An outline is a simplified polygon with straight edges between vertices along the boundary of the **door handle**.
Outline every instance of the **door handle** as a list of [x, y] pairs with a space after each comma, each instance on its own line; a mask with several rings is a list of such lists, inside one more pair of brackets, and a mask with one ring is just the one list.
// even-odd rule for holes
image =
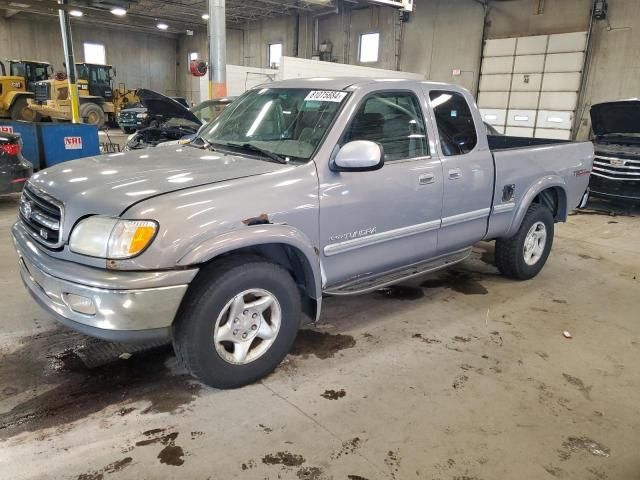
[[454, 180], [462, 178], [462, 170], [458, 168], [454, 169], [449, 170], [448, 175], [448, 176], [450, 180]]
[[421, 185], [425, 185], [429, 184], [434, 183], [435, 179], [435, 175], [430, 173], [426, 174], [423, 174], [419, 176], [419, 184]]

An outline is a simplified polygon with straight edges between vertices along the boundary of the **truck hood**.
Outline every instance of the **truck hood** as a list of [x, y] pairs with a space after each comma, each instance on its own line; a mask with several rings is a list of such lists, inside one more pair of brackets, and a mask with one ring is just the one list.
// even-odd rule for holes
[[29, 183], [65, 204], [65, 225], [89, 214], [119, 216], [130, 206], [148, 198], [188, 188], [265, 174], [289, 168], [290, 166], [273, 163], [261, 159], [197, 149], [192, 147], [154, 149], [86, 158], [60, 164], [44, 170], [33, 176]]
[[140, 102], [147, 110], [151, 117], [162, 116], [165, 122], [173, 119], [184, 119], [199, 125], [203, 123], [189, 109], [175, 100], [166, 96], [151, 90], [145, 89], [139, 89], [137, 92]]
[[640, 134], [640, 100], [633, 99], [631, 100], [609, 102], [592, 105], [590, 113], [593, 132], [598, 136], [610, 134]]

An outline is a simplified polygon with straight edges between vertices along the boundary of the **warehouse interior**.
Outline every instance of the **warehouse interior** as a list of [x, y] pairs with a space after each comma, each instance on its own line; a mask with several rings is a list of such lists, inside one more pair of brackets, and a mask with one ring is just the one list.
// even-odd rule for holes
[[[0, 478], [98, 480], [139, 479], [474, 480], [502, 478], [623, 480], [640, 478], [638, 392], [640, 259], [640, 13], [638, 0], [0, 0], [0, 160], [19, 157], [23, 169], [0, 187], [0, 417]], [[293, 303], [278, 297], [262, 321], [275, 329], [263, 341], [250, 304], [235, 308], [236, 292], [209, 316], [214, 338], [232, 317], [267, 350], [289, 332], [285, 316], [293, 304], [302, 322], [273, 366], [243, 382], [210, 374], [185, 343], [209, 332], [180, 326], [233, 285], [242, 268], [266, 283], [247, 286], [256, 305], [281, 272], [297, 293]], [[299, 90], [333, 116], [322, 124], [316, 112], [299, 114], [309, 123], [292, 129], [315, 142], [306, 157], [299, 150], [264, 151], [269, 142], [230, 144], [231, 152], [216, 147], [214, 140], [248, 100], [280, 89]], [[425, 114], [412, 121], [407, 151], [416, 152], [416, 138], [426, 137], [421, 165], [397, 157], [373, 121], [384, 114], [367, 112], [366, 135], [348, 144], [338, 131], [355, 132], [358, 94], [364, 102], [383, 88], [386, 96], [411, 91]], [[437, 109], [452, 96], [463, 99], [478, 133], [470, 150], [458, 139], [459, 157], [449, 152]], [[134, 228], [128, 253], [141, 241], [135, 255], [112, 256], [91, 251], [102, 228], [108, 228], [104, 251], [112, 252], [114, 231], [129, 228]], [[145, 317], [155, 330], [134, 339], [95, 333], [116, 328], [118, 314]], [[363, 140], [377, 151], [377, 165], [335, 167], [345, 147]], [[113, 305], [99, 299], [86, 307], [79, 289], [54, 291], [51, 280], [74, 284], [74, 274], [87, 291], [118, 294]], [[83, 256], [70, 247], [84, 220], [95, 216], [114, 223], [96, 224]], [[108, 93], [97, 95], [80, 68], [104, 65]], [[46, 80], [16, 77], [12, 66], [46, 63]], [[184, 288], [161, 338], [157, 327], [165, 304], [184, 282]], [[528, 276], [526, 254], [537, 241], [544, 268]], [[410, 242], [419, 230], [428, 244], [431, 229], [439, 233], [434, 245], [450, 243], [453, 253]], [[464, 243], [483, 201], [482, 234]], [[427, 200], [406, 199], [418, 184], [434, 186]], [[153, 288], [162, 291], [143, 313], [135, 302]], [[621, 114], [601, 134], [603, 104]], [[187, 126], [151, 109], [168, 103]], [[524, 250], [525, 264], [514, 268], [504, 252]], [[466, 187], [448, 194], [447, 185], [468, 172]], [[249, 129], [251, 138], [272, 103], [266, 103]], [[552, 222], [525, 223], [543, 208]], [[72, 326], [84, 307], [89, 330]], [[491, 223], [494, 218], [514, 210], [512, 223]], [[456, 107], [445, 115], [457, 121], [466, 111]], [[394, 99], [402, 116], [415, 107]], [[14, 118], [21, 97], [27, 117]], [[227, 346], [210, 348], [224, 361]], [[396, 172], [405, 163], [411, 184]], [[0, 162], [0, 182], [4, 182], [9, 168]], [[435, 219], [426, 216], [436, 203], [441, 210]], [[97, 98], [97, 114], [88, 109], [89, 98]], [[200, 256], [207, 250], [222, 252], [217, 258]], [[239, 367], [234, 346], [228, 364]], [[383, 264], [386, 281], [373, 274]], [[419, 251], [432, 253], [428, 266]]]

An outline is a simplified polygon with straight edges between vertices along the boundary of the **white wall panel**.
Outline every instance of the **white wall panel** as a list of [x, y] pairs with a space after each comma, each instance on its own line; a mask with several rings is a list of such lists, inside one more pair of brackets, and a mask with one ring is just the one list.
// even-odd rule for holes
[[571, 111], [575, 110], [578, 96], [577, 92], [542, 92], [540, 95], [540, 104], [539, 108], [542, 110], [548, 110]]
[[579, 91], [582, 77], [581, 72], [571, 72], [567, 73], [546, 73], [543, 78], [542, 87], [542, 91]]
[[529, 137], [533, 137], [534, 135], [534, 128], [517, 127], [509, 126], [506, 129], [506, 135], [512, 136]]
[[510, 56], [514, 55], [516, 44], [517, 38], [506, 38], [504, 39], [500, 39], [486, 40], [483, 53], [483, 56], [487, 57], [498, 56]]
[[583, 52], [576, 52], [572, 53], [568, 53], [548, 54], [545, 67], [545, 72], [557, 73], [560, 72], [581, 72], [583, 68], [584, 54]]
[[480, 79], [479, 89], [482, 91], [508, 91], [511, 87], [511, 80], [512, 76], [509, 74], [498, 74], [494, 75], [482, 75]]
[[587, 37], [587, 32], [573, 32], [575, 33], [559, 34], [550, 35], [549, 38], [547, 53], [581, 52], [586, 51]]
[[545, 129], [537, 128], [535, 132], [535, 138], [542, 138], [564, 140], [571, 140], [571, 130], [563, 130]]
[[509, 104], [509, 109], [538, 109], [539, 94], [538, 92], [511, 92]]
[[484, 74], [500, 74], [511, 73], [513, 68], [513, 56], [509, 56], [507, 57], [486, 57], [483, 59], [481, 72]]
[[478, 99], [478, 104], [480, 108], [501, 109], [506, 110], [508, 106], [509, 100], [509, 92], [484, 92], [480, 91]]
[[554, 111], [540, 110], [538, 114], [536, 126], [539, 128], [548, 129], [556, 129], [571, 130], [573, 118], [574, 114], [573, 111]]
[[514, 68], [514, 73], [541, 73], [544, 71], [545, 55], [519, 55], [515, 57]]
[[506, 119], [507, 111], [503, 109], [489, 109], [481, 108], [480, 111], [483, 121], [497, 127], [506, 125]]
[[548, 35], [541, 35], [539, 36], [531, 36], [521, 37], [517, 38], [516, 55], [521, 55], [542, 54], [546, 53]]
[[526, 127], [534, 127], [536, 123], [536, 110], [509, 110], [507, 118], [507, 126]]
[[532, 91], [539, 92], [541, 88], [542, 78], [542, 74], [515, 74], [512, 81], [511, 88], [512, 91]]

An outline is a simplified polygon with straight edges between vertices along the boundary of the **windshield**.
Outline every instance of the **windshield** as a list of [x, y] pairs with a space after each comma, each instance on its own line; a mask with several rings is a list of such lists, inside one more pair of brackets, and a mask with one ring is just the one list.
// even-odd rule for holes
[[211, 122], [217, 118], [224, 110], [230, 103], [229, 101], [224, 102], [212, 101], [210, 102], [205, 102], [191, 109], [195, 116], [200, 119], [204, 123], [202, 124]]
[[218, 118], [203, 131], [201, 138], [213, 146], [243, 146], [268, 152], [288, 160], [309, 160], [336, 116], [348, 93], [340, 91], [321, 91], [306, 89], [274, 88], [264, 88], [259, 90], [252, 90], [230, 104]]

